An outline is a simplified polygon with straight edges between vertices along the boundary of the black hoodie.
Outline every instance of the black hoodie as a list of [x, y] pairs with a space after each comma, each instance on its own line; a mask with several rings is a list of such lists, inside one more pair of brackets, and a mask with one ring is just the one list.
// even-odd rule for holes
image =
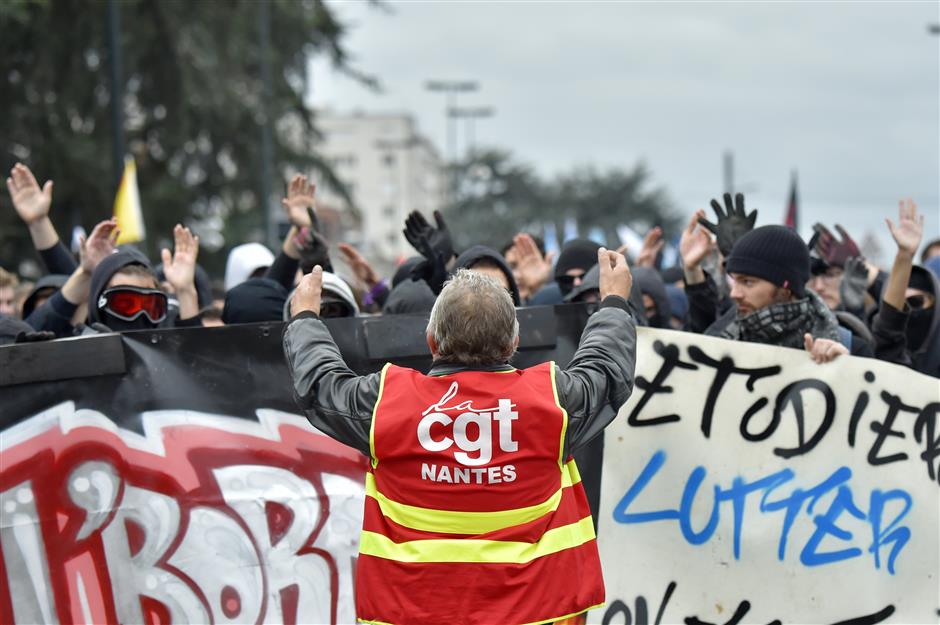
[[[940, 281], [933, 273], [922, 267], [915, 265], [912, 269], [910, 284], [931, 287], [935, 300], [934, 306], [925, 310], [911, 311], [906, 303], [902, 312], [882, 300], [877, 315], [873, 318], [872, 331], [875, 342], [875, 356], [879, 359], [904, 365], [927, 375], [940, 378], [940, 311], [938, 307], [940, 291]], [[919, 345], [913, 348], [908, 344], [910, 336], [916, 332], [922, 333], [923, 339]]]
[[644, 267], [634, 267], [632, 271], [634, 284], [639, 290], [642, 298], [643, 294], [648, 295], [654, 300], [656, 314], [648, 320], [651, 327], [671, 329], [670, 319], [672, 315], [670, 302], [662, 278], [657, 271]]
[[501, 254], [491, 248], [481, 245], [474, 245], [459, 255], [453, 269], [455, 271], [462, 268], [467, 269], [471, 269], [483, 259], [497, 265], [506, 277], [508, 281], [514, 305], [518, 307], [521, 301], [519, 291], [513, 275], [512, 271]]

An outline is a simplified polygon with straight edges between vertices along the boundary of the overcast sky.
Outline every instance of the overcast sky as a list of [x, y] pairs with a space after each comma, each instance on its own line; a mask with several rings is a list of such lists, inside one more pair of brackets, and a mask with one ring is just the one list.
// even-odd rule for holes
[[460, 97], [460, 106], [493, 106], [496, 116], [476, 123], [476, 144], [507, 148], [545, 176], [583, 164], [630, 167], [641, 159], [651, 168], [655, 184], [665, 187], [684, 216], [722, 192], [722, 151], [734, 151], [735, 183], [760, 212], [759, 224], [781, 222], [792, 169], [798, 169], [803, 235], [814, 221], [840, 222], [859, 239], [869, 230], [894, 251], [883, 224], [884, 215], [897, 216], [897, 198], [911, 195], [927, 215], [929, 238], [940, 233], [940, 36], [928, 34], [928, 24], [940, 22], [940, 2], [672, 3], [604, 2], [389, 2], [390, 12], [375, 9], [358, 0], [332, 1], [331, 5], [352, 30], [347, 44], [359, 69], [379, 77], [384, 91], [376, 94], [318, 62], [312, 64], [312, 103], [339, 111], [411, 112], [423, 132], [445, 151], [444, 95], [424, 90], [425, 79], [467, 79], [480, 81], [480, 91]]

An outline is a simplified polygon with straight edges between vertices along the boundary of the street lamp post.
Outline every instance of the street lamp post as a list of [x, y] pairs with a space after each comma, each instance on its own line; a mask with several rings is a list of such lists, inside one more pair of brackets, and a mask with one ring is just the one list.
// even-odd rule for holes
[[457, 93], [475, 91], [479, 88], [479, 83], [475, 81], [433, 80], [428, 80], [424, 83], [426, 89], [433, 92], [445, 92], [447, 99], [445, 111], [446, 131], [446, 157], [449, 163], [453, 163], [456, 159], [456, 126], [449, 112], [457, 106]]
[[466, 120], [467, 151], [468, 156], [472, 155], [474, 144], [474, 126], [475, 120], [485, 118], [491, 117], [495, 114], [495, 110], [491, 107], [471, 107], [465, 108], [453, 107], [448, 110], [449, 117], [456, 119], [462, 118]]

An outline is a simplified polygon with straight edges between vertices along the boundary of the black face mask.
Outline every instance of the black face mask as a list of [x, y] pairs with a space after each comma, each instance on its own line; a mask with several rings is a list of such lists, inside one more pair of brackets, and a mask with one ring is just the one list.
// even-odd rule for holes
[[906, 338], [908, 351], [915, 352], [922, 347], [930, 330], [934, 311], [932, 306], [931, 308], [911, 310], [906, 330]]
[[116, 332], [121, 332], [137, 330], [151, 330], [160, 326], [152, 323], [144, 314], [132, 321], [127, 321], [119, 319], [107, 314], [102, 314], [102, 321], [107, 327]]

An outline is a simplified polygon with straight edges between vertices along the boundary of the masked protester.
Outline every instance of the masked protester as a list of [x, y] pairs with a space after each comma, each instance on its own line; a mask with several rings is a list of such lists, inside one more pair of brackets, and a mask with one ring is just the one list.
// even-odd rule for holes
[[167, 296], [159, 288], [159, 281], [146, 256], [136, 249], [126, 248], [108, 256], [99, 263], [91, 277], [89, 293], [87, 325], [93, 327], [99, 324], [113, 331], [119, 332], [157, 328], [167, 317], [168, 307]]
[[872, 323], [872, 330], [875, 340], [875, 353], [878, 358], [904, 365], [931, 376], [940, 377], [940, 315], [937, 311], [937, 298], [940, 293], [940, 282], [935, 275], [923, 267], [913, 265], [913, 258], [923, 234], [924, 216], [918, 214], [914, 201], [908, 200], [899, 207], [899, 219], [897, 225], [889, 221], [889, 229], [897, 244], [898, 249], [879, 309]]

